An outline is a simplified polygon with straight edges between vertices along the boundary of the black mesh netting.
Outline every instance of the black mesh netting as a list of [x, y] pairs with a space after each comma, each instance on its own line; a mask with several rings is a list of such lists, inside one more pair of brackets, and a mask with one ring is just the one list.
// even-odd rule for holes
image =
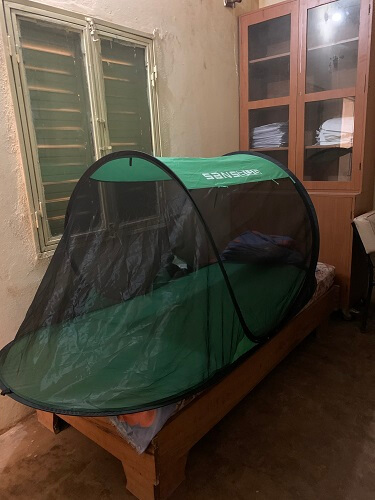
[[61, 413], [88, 415], [118, 414], [160, 406], [195, 392], [214, 382], [257, 345], [270, 337], [311, 298], [315, 285], [315, 270], [319, 246], [316, 217], [306, 191], [291, 173], [269, 158], [260, 155], [240, 154], [208, 159], [157, 159], [138, 152], [120, 152], [103, 158], [90, 167], [78, 183], [69, 203], [64, 233], [36, 295], [14, 341], [0, 352], [0, 384], [6, 393], [28, 405]]

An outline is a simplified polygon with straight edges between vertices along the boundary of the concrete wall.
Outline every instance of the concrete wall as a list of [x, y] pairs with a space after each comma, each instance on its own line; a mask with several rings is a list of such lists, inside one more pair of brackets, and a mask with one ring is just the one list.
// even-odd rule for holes
[[259, 0], [259, 8], [262, 8], [279, 3], [285, 0]]
[[[245, 0], [234, 9], [224, 8], [222, 0], [42, 0], [41, 3], [79, 12], [136, 29], [156, 34], [156, 46], [159, 71], [159, 91], [162, 145], [164, 155], [211, 156], [238, 149], [239, 141], [239, 118], [237, 16], [257, 7], [257, 0]], [[4, 48], [0, 46], [0, 105], [2, 120], [0, 131], [0, 256], [0, 348], [13, 339], [49, 263], [48, 259], [37, 259], [31, 231], [31, 221], [27, 199], [13, 108], [4, 58]], [[0, 431], [24, 416], [28, 409], [5, 397], [0, 399]]]

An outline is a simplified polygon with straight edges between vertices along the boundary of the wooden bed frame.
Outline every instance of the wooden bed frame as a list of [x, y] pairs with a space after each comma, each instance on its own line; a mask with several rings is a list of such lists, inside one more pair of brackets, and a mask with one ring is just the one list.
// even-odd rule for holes
[[37, 411], [39, 422], [55, 433], [59, 432], [61, 419], [71, 425], [121, 461], [127, 478], [127, 489], [140, 500], [164, 499], [171, 495], [185, 478], [185, 467], [189, 450], [210, 430], [310, 333], [322, 325], [339, 305], [339, 287], [334, 285], [326, 293], [314, 301], [286, 325], [278, 334], [235, 369], [220, 382], [196, 398], [168, 421], [156, 436], [145, 452], [140, 455], [117, 432], [107, 417], [76, 417]]

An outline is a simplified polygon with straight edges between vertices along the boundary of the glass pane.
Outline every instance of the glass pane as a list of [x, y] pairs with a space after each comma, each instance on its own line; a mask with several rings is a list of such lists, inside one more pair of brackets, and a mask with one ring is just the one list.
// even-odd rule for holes
[[249, 26], [248, 30], [249, 52], [249, 57], [250, 61], [271, 56], [276, 56], [285, 53], [289, 53], [290, 49], [290, 15], [286, 15], [281, 17], [280, 17]]
[[272, 98], [283, 97], [289, 95], [290, 69], [290, 56], [284, 56], [268, 60], [249, 64], [249, 100], [253, 101]]
[[102, 39], [101, 44], [102, 64], [104, 77], [106, 106], [110, 141], [113, 151], [132, 149], [152, 154], [151, 119], [148, 98], [148, 83], [145, 59], [145, 49], [117, 41]]
[[305, 151], [304, 180], [321, 181], [351, 181], [351, 170], [354, 122], [354, 97], [335, 99], [306, 103], [305, 114]]
[[280, 106], [276, 107], [273, 107], [249, 110], [249, 149], [261, 149], [265, 148], [272, 149], [282, 147], [287, 148], [288, 144], [289, 110], [289, 106]]
[[279, 18], [266, 21], [248, 27], [249, 78], [249, 100], [258, 100], [277, 97], [289, 96], [290, 68], [290, 14]]
[[306, 92], [308, 93], [356, 86], [359, 29], [360, 13], [360, 0], [341, 0], [313, 8], [308, 11], [306, 79]]
[[46, 202], [46, 210], [51, 236], [57, 236], [62, 234], [67, 203], [77, 181], [85, 170], [93, 161], [90, 131], [88, 121], [88, 94], [82, 57], [80, 35], [65, 28], [24, 20], [20, 20], [22, 54], [30, 100], [42, 180]]

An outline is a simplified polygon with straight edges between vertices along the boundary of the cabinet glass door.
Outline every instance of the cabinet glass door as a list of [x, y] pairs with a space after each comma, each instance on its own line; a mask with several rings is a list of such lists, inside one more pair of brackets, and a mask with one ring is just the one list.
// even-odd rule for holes
[[273, 19], [249, 26], [248, 30], [249, 76], [249, 101], [253, 101], [286, 96], [289, 96], [290, 90], [290, 47], [291, 17], [290, 14], [279, 18]]
[[360, 16], [360, 0], [338, 0], [338, 1], [319, 6], [308, 10], [307, 19], [307, 41], [306, 64], [306, 93], [318, 92], [322, 91], [352, 87], [356, 86]]
[[246, 61], [246, 70], [241, 75], [241, 148], [255, 152], [259, 152], [268, 155], [294, 170], [294, 155], [290, 156], [289, 151], [295, 148], [295, 125], [297, 74], [297, 46], [298, 30], [297, 3], [289, 3], [285, 5], [276, 6], [271, 9], [263, 9], [241, 18], [241, 61]]
[[357, 95], [364, 87], [358, 66], [360, 43], [360, 33], [363, 29], [361, 18], [361, 0], [339, 0], [323, 4], [318, 0], [307, 0], [306, 16], [301, 29], [306, 25], [306, 31], [302, 32], [303, 38], [301, 71], [304, 77], [299, 83], [298, 122], [304, 124], [304, 131], [298, 131], [300, 148], [299, 158], [303, 171], [300, 175], [310, 188], [322, 186], [333, 187], [333, 183], [345, 183], [350, 187], [355, 171], [359, 169], [359, 149], [356, 143], [355, 125], [359, 107]]
[[276, 107], [271, 107], [249, 110], [249, 149], [254, 152], [258, 151], [268, 155], [279, 161], [284, 165], [288, 165], [289, 126], [289, 106], [280, 106]]
[[351, 181], [354, 122], [354, 97], [331, 99], [306, 103], [305, 112], [305, 143], [304, 180], [319, 181], [342, 181], [346, 182]]

